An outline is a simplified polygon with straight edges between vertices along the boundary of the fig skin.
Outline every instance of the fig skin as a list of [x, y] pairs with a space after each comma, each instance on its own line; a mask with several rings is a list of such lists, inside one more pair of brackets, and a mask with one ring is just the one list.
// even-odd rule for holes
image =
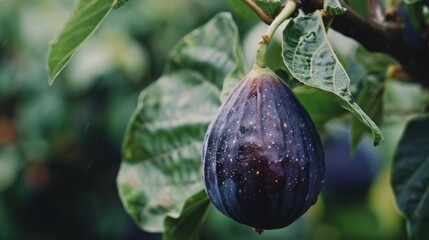
[[236, 86], [220, 109], [217, 116], [211, 123], [207, 131], [204, 142], [202, 157], [203, 179], [208, 196], [211, 201], [220, 211], [238, 222], [248, 225], [257, 229], [273, 229], [285, 227], [294, 221], [303, 214], [315, 203], [323, 185], [325, 169], [324, 154], [319, 136], [309, 115], [286, 84], [268, 68], [255, 68]]

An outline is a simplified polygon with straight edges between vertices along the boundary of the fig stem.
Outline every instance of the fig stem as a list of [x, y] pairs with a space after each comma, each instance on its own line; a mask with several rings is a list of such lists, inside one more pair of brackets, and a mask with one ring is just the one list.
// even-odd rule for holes
[[283, 9], [281, 11], [275, 18], [260, 41], [256, 56], [256, 63], [259, 67], [263, 68], [267, 66], [265, 58], [267, 46], [274, 34], [277, 28], [288, 18], [294, 13], [297, 8], [297, 4], [296, 2], [292, 0], [288, 0], [285, 5]]

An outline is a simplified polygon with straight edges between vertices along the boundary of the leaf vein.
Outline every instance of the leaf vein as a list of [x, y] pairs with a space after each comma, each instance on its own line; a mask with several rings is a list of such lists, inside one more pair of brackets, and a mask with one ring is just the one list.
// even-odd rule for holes
[[314, 84], [314, 86], [318, 86], [323, 89], [325, 88], [321, 85], [318, 85], [314, 77], [313, 70], [312, 72], [313, 65], [316, 65], [314, 64], [313, 64], [315, 57], [322, 47], [324, 43], [321, 43], [316, 49], [312, 55], [310, 63], [310, 71], [309, 73], [310, 77], [312, 80]]

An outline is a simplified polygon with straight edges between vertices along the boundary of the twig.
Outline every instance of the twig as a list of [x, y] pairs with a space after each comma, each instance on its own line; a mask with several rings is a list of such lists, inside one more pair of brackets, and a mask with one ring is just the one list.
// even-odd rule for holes
[[243, 2], [251, 8], [263, 22], [269, 25], [272, 23], [273, 19], [269, 16], [258, 6], [251, 0], [243, 0]]

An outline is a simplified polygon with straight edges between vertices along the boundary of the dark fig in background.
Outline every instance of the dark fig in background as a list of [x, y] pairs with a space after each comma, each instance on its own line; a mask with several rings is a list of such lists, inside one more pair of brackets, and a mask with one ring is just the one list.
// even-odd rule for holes
[[338, 128], [335, 132], [331, 133], [324, 143], [324, 150], [326, 158], [326, 162], [327, 170], [325, 175], [324, 192], [329, 201], [337, 205], [340, 203], [352, 203], [365, 202], [371, 186], [380, 168], [380, 156], [376, 149], [372, 146], [372, 142], [368, 139], [364, 139], [353, 153], [350, 148], [350, 135], [347, 125]]
[[319, 136], [309, 115], [286, 84], [268, 68], [258, 68], [253, 70], [237, 85], [221, 108], [217, 116], [210, 125], [206, 134], [202, 155], [203, 177], [207, 193], [211, 201], [221, 212], [239, 222], [260, 229], [273, 229], [287, 226], [307, 211], [316, 201], [322, 187], [325, 170], [324, 155]]

